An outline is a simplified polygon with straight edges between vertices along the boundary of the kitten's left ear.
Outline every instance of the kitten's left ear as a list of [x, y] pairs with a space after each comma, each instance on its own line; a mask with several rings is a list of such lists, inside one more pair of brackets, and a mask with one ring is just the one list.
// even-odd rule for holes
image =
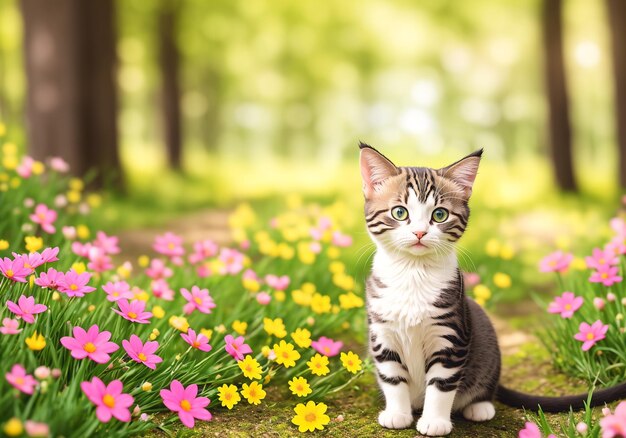
[[383, 181], [392, 176], [398, 175], [399, 171], [397, 167], [387, 158], [382, 154], [372, 147], [362, 142], [359, 144], [360, 152], [360, 166], [363, 183], [363, 190], [365, 197], [369, 199]]
[[483, 149], [481, 148], [458, 161], [450, 165], [439, 170], [439, 172], [443, 177], [451, 179], [460, 185], [468, 198], [472, 192], [472, 187], [476, 177]]

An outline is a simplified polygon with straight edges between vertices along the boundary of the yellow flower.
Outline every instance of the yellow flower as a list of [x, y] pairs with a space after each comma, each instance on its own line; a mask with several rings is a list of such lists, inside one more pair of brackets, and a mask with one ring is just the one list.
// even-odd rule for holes
[[217, 333], [223, 334], [226, 330], [226, 328], [224, 324], [220, 324], [220, 325], [214, 327], [214, 328]]
[[244, 383], [242, 386], [241, 394], [247, 399], [248, 403], [257, 405], [260, 404], [261, 400], [265, 398], [266, 393], [263, 389], [262, 385], [255, 381], [249, 384]]
[[499, 255], [501, 247], [500, 243], [494, 238], [492, 238], [487, 241], [485, 248], [486, 254], [492, 257], [496, 257]]
[[244, 278], [242, 281], [243, 287], [247, 290], [251, 292], [255, 292], [259, 291], [260, 287], [260, 285], [258, 281], [252, 278]]
[[163, 308], [161, 306], [155, 305], [151, 310], [152, 313], [155, 318], [160, 319], [164, 317], [165, 316], [165, 312]]
[[34, 161], [32, 164], [32, 170], [33, 174], [37, 175], [41, 175], [45, 170], [45, 167], [43, 163], [39, 161]]
[[4, 123], [0, 123], [0, 137], [5, 135], [6, 133], [6, 125]]
[[323, 403], [316, 404], [314, 401], [309, 401], [306, 405], [299, 403], [294, 409], [296, 415], [292, 418], [292, 423], [298, 426], [298, 430], [302, 432], [319, 430], [323, 430], [325, 425], [327, 425], [330, 421], [329, 416], [325, 414], [328, 406]]
[[39, 334], [36, 330], [31, 337], [26, 337], [25, 342], [29, 349], [33, 351], [39, 351], [43, 349], [46, 345], [46, 341], [43, 335]]
[[245, 335], [247, 330], [248, 324], [247, 322], [243, 322], [239, 320], [235, 320], [232, 325], [233, 330], [240, 335]]
[[494, 275], [493, 280], [494, 284], [499, 288], [504, 289], [506, 289], [510, 287], [512, 283], [510, 276], [504, 273], [499, 272]]
[[363, 307], [364, 303], [363, 299], [358, 296], [352, 292], [348, 292], [350, 293], [340, 295], [339, 297], [340, 307], [346, 310], [354, 308], [358, 308]]
[[5, 250], [9, 248], [9, 242], [6, 240], [0, 239], [0, 250]]
[[579, 257], [575, 257], [572, 261], [570, 265], [570, 268], [574, 270], [584, 271], [587, 270], [587, 266], [585, 261], [584, 259]]
[[332, 246], [334, 247], [329, 247], [327, 251], [327, 256], [331, 259], [335, 259], [339, 258], [340, 254], [340, 250], [336, 247]]
[[342, 352], [340, 356], [341, 361], [345, 369], [351, 373], [355, 374], [362, 369], [361, 365], [362, 361], [356, 354], [351, 351], [347, 353]]
[[238, 392], [237, 386], [230, 384], [224, 384], [218, 388], [219, 399], [221, 402], [222, 406], [227, 407], [229, 410], [241, 400], [241, 398]]
[[310, 394], [312, 391], [308, 382], [305, 378], [301, 377], [294, 377], [289, 383], [289, 387], [292, 393], [300, 397], [304, 397]]
[[81, 194], [79, 191], [71, 190], [66, 193], [67, 200], [71, 203], [75, 204], [81, 201]]
[[473, 290], [473, 294], [476, 299], [479, 299], [484, 301], [489, 299], [491, 296], [491, 291], [484, 285], [480, 284], [475, 286]]
[[287, 334], [282, 318], [277, 318], [273, 320], [270, 318], [263, 318], [264, 325], [264, 329], [269, 335], [273, 335], [279, 338], [284, 338]]
[[305, 282], [307, 283], [303, 283], [300, 289], [304, 292], [310, 295], [311, 295], [316, 292], [316, 288], [315, 284], [310, 282]]
[[86, 267], [84, 263], [82, 262], [75, 262], [71, 267], [77, 274], [81, 274], [85, 272], [86, 271]]
[[7, 142], [3, 144], [2, 150], [5, 155], [16, 155], [17, 153], [17, 145], [11, 142]]
[[99, 208], [102, 203], [102, 198], [99, 194], [93, 193], [88, 195], [86, 199], [88, 204], [93, 208]]
[[3, 157], [3, 165], [6, 170], [14, 170], [18, 165], [18, 160], [16, 156], [11, 155], [7, 155]]
[[169, 320], [169, 324], [174, 328], [182, 332], [186, 333], [189, 328], [189, 324], [186, 318], [181, 316], [172, 316]]
[[43, 239], [39, 237], [33, 236], [26, 236], [24, 240], [25, 240], [25, 248], [31, 253], [35, 252], [42, 248], [43, 246]]
[[142, 390], [148, 392], [152, 390], [153, 386], [150, 382], [144, 382], [141, 387]]
[[125, 262], [117, 268], [117, 273], [120, 277], [125, 279], [129, 278], [132, 272], [132, 267], [131, 263], [127, 261], [128, 262]]
[[307, 348], [311, 346], [311, 333], [308, 329], [298, 328], [293, 332], [292, 332], [290, 336], [297, 345], [302, 348]]
[[89, 312], [93, 312], [96, 308], [96, 306], [92, 304], [90, 306], [89, 304], [88, 310]]
[[286, 295], [284, 291], [275, 291], [274, 293], [274, 297], [277, 302], [284, 302], [286, 297]]
[[18, 177], [13, 177], [10, 181], [10, 186], [13, 188], [18, 188], [21, 184], [22, 180]]
[[306, 242], [300, 242], [297, 247], [299, 260], [304, 264], [311, 265], [315, 260], [315, 254], [310, 247], [310, 243]]
[[274, 344], [273, 349], [276, 356], [276, 363], [284, 365], [286, 369], [295, 365], [296, 361], [301, 357], [300, 353], [294, 350], [294, 346], [290, 343], [287, 343], [282, 339], [279, 344]]
[[501, 247], [500, 252], [500, 257], [504, 260], [511, 260], [514, 256], [515, 255], [514, 250], [509, 244], [506, 244]]
[[279, 257], [285, 260], [290, 260], [294, 258], [295, 252], [294, 248], [284, 243], [280, 243], [278, 246], [278, 252]]
[[136, 290], [134, 290], [134, 298], [142, 301], [147, 302], [150, 297], [150, 295], [145, 291], [138, 288], [132, 288]]
[[327, 357], [319, 354], [315, 354], [311, 359], [311, 360], [306, 363], [312, 373], [319, 376], [323, 376], [329, 373], [329, 366], [328, 368], [329, 361]]
[[243, 361], [238, 361], [239, 366], [246, 378], [253, 380], [261, 378], [261, 374], [262, 368], [258, 361], [250, 355], [246, 355]]
[[78, 191], [82, 191], [84, 187], [84, 184], [82, 180], [78, 178], [75, 177], [70, 179], [69, 183], [69, 187], [73, 190]]
[[14, 417], [7, 421], [4, 425], [3, 429], [4, 433], [8, 436], [19, 436], [23, 434], [24, 429], [21, 421], [18, 418]]
[[334, 261], [330, 263], [329, 267], [329, 271], [334, 274], [341, 274], [345, 273], [345, 264], [340, 261]]
[[149, 256], [145, 255], [141, 255], [138, 259], [138, 263], [140, 267], [144, 267], [144, 268], [148, 266], [150, 262], [150, 260]]
[[312, 299], [312, 295], [303, 291], [299, 289], [292, 291], [292, 298], [295, 303], [301, 306], [303, 306], [308, 307], [310, 304]]
[[486, 300], [482, 298], [475, 298], [475, 302], [481, 306], [482, 308], [486, 304]]
[[271, 348], [269, 346], [265, 345], [263, 347], [262, 345], [261, 351], [262, 355], [266, 358], [268, 358], [270, 353], [272, 352]]
[[310, 306], [313, 311], [318, 314], [327, 313], [331, 311], [331, 305], [330, 296], [324, 295], [318, 294], [320, 293], [315, 293], [312, 298]]
[[354, 278], [350, 275], [343, 273], [338, 274], [334, 274], [332, 278], [335, 285], [347, 291], [354, 289], [355, 283]]
[[88, 227], [87, 226], [83, 224], [79, 224], [76, 228], [76, 232], [79, 239], [84, 240], [88, 239], [90, 235], [90, 231]]
[[202, 334], [209, 340], [211, 339], [213, 332], [213, 330], [204, 328], [201, 328], [200, 331], [201, 335]]

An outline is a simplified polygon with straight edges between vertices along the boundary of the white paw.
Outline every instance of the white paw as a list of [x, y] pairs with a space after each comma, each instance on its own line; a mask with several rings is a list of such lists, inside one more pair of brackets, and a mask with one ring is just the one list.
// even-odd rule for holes
[[412, 414], [400, 412], [394, 412], [386, 410], [380, 412], [378, 419], [379, 424], [384, 427], [390, 429], [403, 429], [407, 428], [412, 424], [413, 420]]
[[427, 418], [421, 417], [417, 423], [417, 430], [420, 434], [428, 436], [441, 436], [448, 435], [452, 430], [452, 424], [450, 419], [442, 418]]
[[490, 401], [484, 401], [471, 404], [464, 408], [462, 413], [463, 413], [464, 418], [471, 421], [480, 422], [491, 420], [495, 415], [495, 407]]

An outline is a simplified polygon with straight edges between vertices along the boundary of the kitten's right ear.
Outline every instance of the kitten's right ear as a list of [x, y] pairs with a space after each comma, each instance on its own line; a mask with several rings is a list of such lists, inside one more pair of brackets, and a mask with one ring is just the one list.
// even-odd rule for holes
[[399, 174], [399, 169], [387, 158], [372, 147], [364, 143], [359, 142], [360, 154], [360, 167], [363, 184], [363, 191], [366, 198], [370, 198], [375, 191], [377, 186], [381, 184], [385, 179]]

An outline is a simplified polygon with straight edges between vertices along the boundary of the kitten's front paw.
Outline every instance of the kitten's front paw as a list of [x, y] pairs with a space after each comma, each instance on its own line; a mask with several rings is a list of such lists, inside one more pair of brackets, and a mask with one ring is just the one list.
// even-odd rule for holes
[[449, 419], [441, 418], [427, 418], [421, 417], [417, 423], [417, 430], [420, 434], [428, 436], [444, 436], [449, 434], [452, 430], [452, 424]]
[[380, 412], [378, 419], [379, 424], [384, 427], [390, 429], [404, 429], [410, 427], [413, 421], [413, 417], [410, 413], [394, 412], [385, 410]]

